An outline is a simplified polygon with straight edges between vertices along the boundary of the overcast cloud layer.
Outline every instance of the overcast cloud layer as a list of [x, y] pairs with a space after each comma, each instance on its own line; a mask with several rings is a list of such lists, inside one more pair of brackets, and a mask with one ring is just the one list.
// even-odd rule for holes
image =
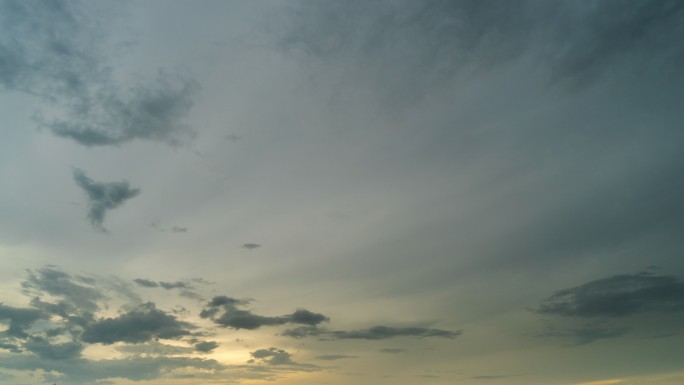
[[684, 130], [684, 40], [684, 3], [677, 1], [406, 0], [342, 1], [38, 1], [0, 0], [0, 331], [0, 384], [207, 384], [249, 381], [254, 384], [470, 384], [476, 382], [513, 385], [676, 384], [684, 383], [684, 263], [681, 230], [684, 226]]

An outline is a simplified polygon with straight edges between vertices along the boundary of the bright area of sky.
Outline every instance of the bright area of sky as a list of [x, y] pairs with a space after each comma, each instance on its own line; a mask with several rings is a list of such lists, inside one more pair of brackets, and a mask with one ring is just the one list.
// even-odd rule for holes
[[315, 1], [0, 1], [0, 384], [327, 384], [674, 385], [684, 383], [684, 150], [684, 1], [387, 0]]

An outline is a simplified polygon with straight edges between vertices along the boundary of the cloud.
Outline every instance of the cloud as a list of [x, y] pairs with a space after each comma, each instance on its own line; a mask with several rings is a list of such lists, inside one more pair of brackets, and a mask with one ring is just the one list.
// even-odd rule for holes
[[82, 344], [78, 342], [52, 343], [42, 338], [33, 338], [23, 344], [24, 348], [38, 355], [38, 357], [46, 359], [55, 360], [72, 359], [80, 356], [84, 348]]
[[145, 279], [134, 279], [133, 282], [143, 287], [151, 288], [156, 287], [160, 286], [159, 285], [157, 282]]
[[309, 325], [316, 325], [329, 320], [329, 318], [319, 313], [314, 313], [304, 309], [299, 309], [293, 313], [288, 315], [274, 317], [257, 315], [248, 310], [239, 309], [238, 306], [245, 305], [247, 302], [224, 296], [216, 296], [207, 304], [200, 314], [201, 318], [208, 318], [213, 320], [217, 324], [223, 327], [230, 327], [236, 329], [245, 329], [252, 330], [257, 329], [263, 326], [271, 326], [282, 325], [290, 323]]
[[88, 207], [89, 205], [88, 217], [92, 225], [97, 229], [104, 231], [103, 223], [105, 219], [106, 212], [120, 206], [126, 201], [136, 196], [140, 193], [140, 189], [131, 189], [128, 181], [112, 182], [108, 183], [96, 182], [86, 176], [86, 175], [81, 169], [74, 169], [74, 179], [78, 186], [82, 188], [86, 193], [88, 197]]
[[684, 11], [684, 5], [678, 2], [631, 1], [627, 4], [608, 2], [589, 3], [566, 1], [557, 2], [476, 0], [416, 2], [411, 0], [366, 2], [357, 0], [332, 4], [300, 2], [294, 4], [289, 18], [283, 18], [276, 29], [275, 47], [289, 55], [310, 61], [317, 60], [328, 66], [339, 63], [356, 69], [345, 72], [344, 82], [353, 76], [379, 89], [377, 97], [386, 102], [410, 102], [448, 83], [444, 81], [470, 65], [483, 70], [508, 63], [526, 55], [545, 65], [552, 74], [553, 81], [570, 81], [576, 84], [585, 84], [621, 64], [628, 62], [644, 69], [657, 62], [674, 69], [678, 59], [684, 57], [680, 42], [675, 37], [684, 33], [684, 28], [679, 21]]
[[318, 336], [324, 339], [352, 339], [379, 340], [400, 337], [420, 337], [418, 338], [431, 337], [447, 338], [451, 339], [461, 335], [463, 331], [453, 331], [438, 329], [415, 327], [398, 328], [385, 326], [375, 326], [368, 329], [363, 329], [347, 331], [334, 331], [322, 329], [314, 327], [301, 327], [287, 330], [283, 332], [283, 335], [295, 338], [302, 338], [312, 336]]
[[77, 2], [58, 1], [43, 2], [4, 0], [0, 4], [0, 24], [3, 28], [0, 40], [0, 84], [4, 89], [25, 92], [39, 97], [46, 101], [54, 112], [46, 116], [43, 112], [36, 117], [38, 124], [59, 136], [73, 140], [85, 146], [119, 145], [137, 139], [159, 141], [176, 145], [192, 136], [190, 128], [181, 121], [192, 107], [194, 96], [199, 88], [198, 83], [186, 77], [160, 70], [155, 79], [140, 78], [127, 84], [117, 78], [105, 53], [107, 21], [92, 11], [92, 4]]
[[544, 300], [536, 310], [537, 313], [570, 317], [623, 317], [646, 312], [666, 313], [684, 311], [684, 282], [675, 276], [653, 275], [644, 273], [629, 275], [618, 275], [589, 282], [573, 288], [558, 291]]
[[74, 276], [51, 267], [47, 267], [28, 272], [28, 278], [22, 283], [22, 287], [25, 293], [39, 296], [47, 294], [64, 300], [52, 305], [43, 303], [45, 308], [56, 314], [62, 314], [66, 311], [73, 311], [77, 314], [82, 315], [95, 313], [99, 308], [98, 302], [106, 298], [100, 289], [93, 287], [92, 282], [86, 278], [82, 277]]
[[316, 359], [323, 360], [335, 360], [346, 359], [357, 358], [357, 356], [343, 355], [336, 355], [332, 354], [330, 355], [320, 355], [315, 357]]
[[574, 341], [572, 346], [579, 346], [589, 344], [602, 339], [609, 339], [621, 337], [628, 333], [630, 329], [627, 327], [611, 327], [598, 324], [587, 324], [577, 328], [554, 329], [535, 335], [538, 337], [555, 337], [572, 338]]
[[195, 350], [192, 347], [164, 344], [157, 341], [148, 341], [147, 343], [141, 344], [138, 343], [134, 344], [114, 347], [121, 352], [140, 355], [141, 354], [148, 356], [159, 356], [182, 355], [190, 354]]
[[174, 316], [157, 309], [153, 303], [148, 303], [132, 311], [115, 318], [109, 318], [101, 319], [87, 326], [81, 337], [83, 341], [90, 343], [96, 343], [111, 344], [117, 342], [137, 343], [149, 341], [156, 338], [171, 339], [177, 339], [191, 334], [190, 329], [196, 328], [189, 323], [180, 321]]
[[212, 351], [220, 345], [215, 341], [204, 341], [194, 345], [195, 350], [199, 352], [207, 353]]
[[252, 243], [247, 243], [242, 245], [242, 248], [247, 248], [245, 249], [252, 250], [261, 247], [261, 245], [260, 244]]
[[[63, 360], [52, 360], [24, 355], [12, 354], [10, 355], [0, 355], [0, 368], [6, 368], [14, 370], [41, 370], [45, 372], [56, 372], [62, 376], [61, 382], [76, 384], [91, 384], [98, 380], [120, 378], [138, 381], [159, 379], [170, 374], [179, 369], [197, 369], [196, 376], [201, 377], [203, 372], [224, 372], [228, 367], [214, 360], [184, 357], [144, 357], [138, 356], [130, 358], [102, 360], [93, 360], [82, 358]], [[230, 372], [224, 376], [231, 378]]]
[[252, 360], [248, 361], [249, 363], [258, 362], [271, 366], [285, 366], [294, 367], [304, 371], [313, 371], [318, 369], [317, 365], [297, 363], [292, 360], [293, 355], [285, 350], [272, 347], [268, 349], [260, 349], [250, 353]]
[[9, 320], [9, 328], [1, 333], [4, 335], [23, 338], [27, 336], [25, 330], [32, 326], [37, 320], [49, 318], [49, 315], [40, 310], [11, 307], [0, 303], [0, 321]]
[[161, 287], [168, 290], [178, 288], [185, 289], [192, 288], [192, 287], [183, 282], [179, 281], [173, 282], [166, 282], [160, 281], [159, 284]]

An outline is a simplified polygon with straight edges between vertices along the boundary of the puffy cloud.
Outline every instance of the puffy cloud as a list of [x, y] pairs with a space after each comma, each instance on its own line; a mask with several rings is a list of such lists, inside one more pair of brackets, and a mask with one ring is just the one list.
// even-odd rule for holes
[[106, 212], [120, 206], [126, 201], [138, 195], [141, 190], [134, 188], [132, 189], [127, 181], [111, 182], [107, 183], [92, 181], [81, 169], [74, 169], [74, 179], [77, 185], [85, 191], [88, 197], [88, 207], [89, 205], [88, 217], [92, 225], [96, 228], [104, 231], [103, 223], [105, 219]]
[[148, 303], [139, 308], [115, 318], [101, 319], [87, 326], [81, 338], [84, 342], [110, 344], [117, 342], [139, 343], [149, 341], [156, 338], [175, 339], [191, 334], [190, 329], [194, 329], [193, 325], [180, 321], [174, 316], [168, 314], [156, 308], [154, 304]]
[[215, 341], [204, 341], [198, 343], [194, 345], [195, 350], [199, 352], [207, 353], [212, 351], [218, 347], [220, 345]]

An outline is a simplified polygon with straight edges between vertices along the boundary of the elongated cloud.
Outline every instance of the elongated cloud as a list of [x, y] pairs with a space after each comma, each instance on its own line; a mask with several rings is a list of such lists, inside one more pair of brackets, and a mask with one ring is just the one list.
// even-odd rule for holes
[[283, 335], [295, 338], [302, 338], [312, 336], [328, 340], [343, 339], [380, 340], [398, 337], [417, 337], [421, 338], [428, 337], [435, 337], [452, 339], [461, 335], [463, 331], [452, 331], [432, 328], [412, 327], [399, 328], [386, 326], [376, 326], [366, 329], [362, 329], [345, 331], [341, 330], [329, 330], [313, 327], [302, 327], [286, 330]]
[[316, 325], [323, 322], [329, 321], [329, 318], [320, 313], [314, 313], [304, 309], [300, 309], [291, 314], [282, 316], [263, 316], [255, 314], [248, 310], [241, 309], [238, 307], [249, 303], [247, 302], [224, 296], [216, 296], [208, 303], [200, 314], [201, 318], [208, 318], [213, 320], [217, 324], [223, 327], [228, 327], [236, 329], [245, 329], [252, 330], [257, 329], [263, 326], [272, 326], [288, 324], [293, 324]]
[[653, 275], [643, 273], [630, 275], [617, 275], [592, 281], [582, 285], [568, 289], [558, 291], [544, 300], [537, 310], [539, 313], [546, 314], [573, 317], [623, 317], [640, 313], [652, 312], [663, 313], [684, 311], [684, 282], [675, 276]]
[[138, 195], [141, 191], [136, 188], [131, 188], [127, 181], [113, 182], [106, 183], [93, 181], [80, 169], [74, 169], [73, 175], [76, 183], [80, 187], [85, 191], [88, 197], [88, 217], [92, 225], [97, 229], [104, 231], [103, 224], [107, 211], [120, 207], [124, 202]]

